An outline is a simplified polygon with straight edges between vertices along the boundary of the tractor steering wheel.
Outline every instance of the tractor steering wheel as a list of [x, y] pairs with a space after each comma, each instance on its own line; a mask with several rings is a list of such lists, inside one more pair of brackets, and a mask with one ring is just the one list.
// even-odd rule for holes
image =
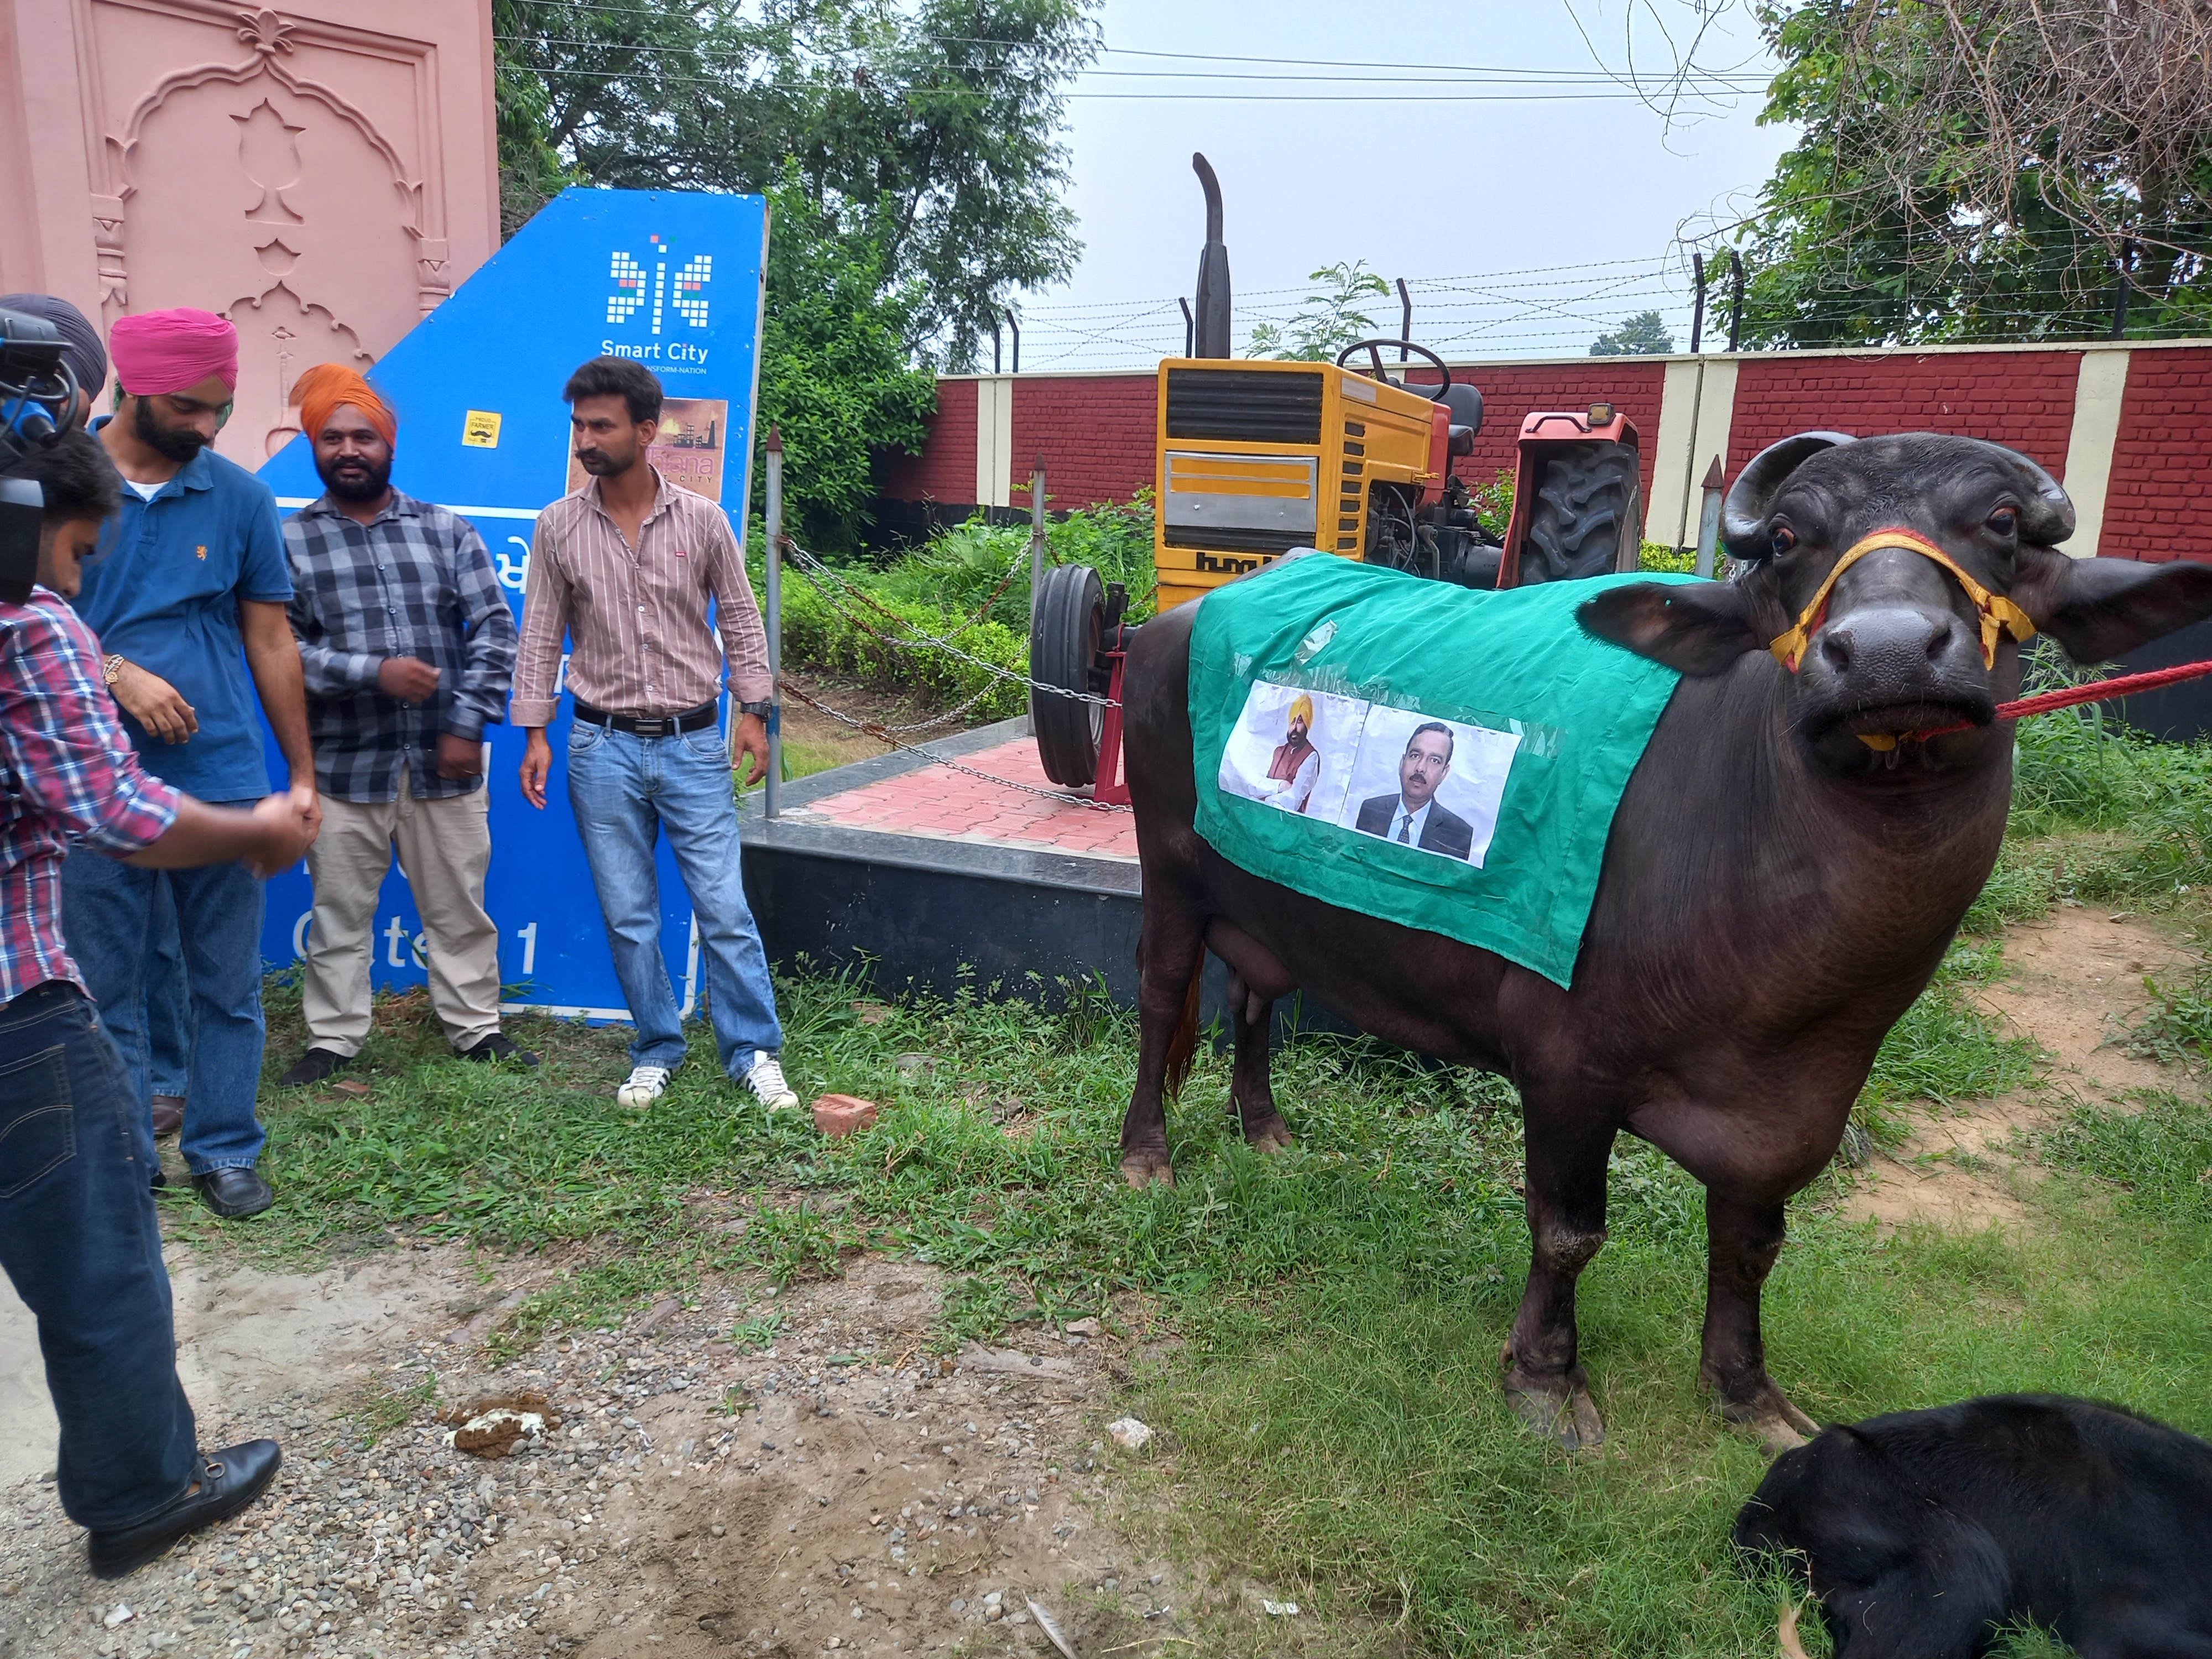
[[1388, 379], [1381, 353], [1383, 347], [1394, 347], [1424, 359], [1441, 374], [1441, 384], [1405, 383], [1402, 389], [1417, 392], [1433, 401], [1440, 401], [1454, 381], [1449, 369], [1438, 355], [1424, 346], [1401, 339], [1376, 337], [1357, 341], [1345, 347], [1337, 356], [1334, 364], [1342, 368], [1354, 354], [1365, 351], [1372, 368], [1352, 372], [1380, 381]]

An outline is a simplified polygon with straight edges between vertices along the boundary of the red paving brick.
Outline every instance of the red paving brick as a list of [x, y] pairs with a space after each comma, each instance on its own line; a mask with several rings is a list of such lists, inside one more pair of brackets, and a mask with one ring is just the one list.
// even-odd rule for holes
[[[908, 774], [817, 799], [802, 811], [814, 819], [854, 829], [984, 842], [1133, 860], [1137, 851], [1133, 817], [1125, 811], [1107, 812], [1074, 802], [1051, 799], [934, 764]], [[959, 757], [960, 764], [1012, 782], [1053, 788], [1042, 771], [1033, 741], [1019, 739]]]

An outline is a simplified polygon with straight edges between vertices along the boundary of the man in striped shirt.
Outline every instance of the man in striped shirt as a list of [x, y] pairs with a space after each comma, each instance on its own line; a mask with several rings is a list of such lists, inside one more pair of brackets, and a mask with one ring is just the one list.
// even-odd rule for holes
[[687, 1051], [661, 946], [654, 848], [664, 830], [693, 905], [721, 1066], [771, 1109], [799, 1103], [780, 1066], [781, 1033], [763, 948], [744, 893], [730, 752], [719, 728], [717, 705], [724, 662], [740, 708], [736, 741], [748, 757], [748, 784], [766, 775], [770, 683], [763, 628], [731, 525], [719, 506], [665, 479], [646, 458], [659, 427], [663, 392], [657, 376], [633, 361], [603, 356], [581, 366], [565, 386], [576, 453], [591, 480], [540, 514], [528, 568], [511, 717], [527, 734], [520, 783], [526, 799], [543, 809], [552, 755], [544, 732], [557, 708], [562, 638], [571, 641], [566, 679], [575, 705], [568, 744], [568, 793], [608, 929], [616, 970], [636, 1030], [630, 1075], [616, 1093], [622, 1105], [644, 1109], [660, 1096]]

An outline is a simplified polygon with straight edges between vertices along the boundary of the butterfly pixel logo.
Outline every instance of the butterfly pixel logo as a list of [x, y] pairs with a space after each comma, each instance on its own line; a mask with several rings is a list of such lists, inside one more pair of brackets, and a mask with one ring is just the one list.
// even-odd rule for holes
[[658, 337], [663, 331], [664, 319], [670, 311], [694, 329], [708, 327], [711, 305], [705, 290], [712, 279], [712, 254], [694, 255], [671, 273], [673, 252], [657, 233], [648, 238], [647, 264], [625, 251], [615, 251], [611, 264], [611, 290], [608, 295], [607, 319], [610, 324], [625, 324], [649, 303], [649, 332]]

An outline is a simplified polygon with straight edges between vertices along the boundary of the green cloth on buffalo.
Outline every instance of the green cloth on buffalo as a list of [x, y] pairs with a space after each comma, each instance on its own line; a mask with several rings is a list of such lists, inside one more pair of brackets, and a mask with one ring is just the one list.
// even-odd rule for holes
[[1689, 577], [1622, 576], [1546, 584], [1499, 592], [1472, 591], [1333, 556], [1306, 555], [1213, 591], [1200, 603], [1190, 646], [1189, 710], [1195, 753], [1199, 833], [1239, 867], [1329, 903], [1456, 939], [1504, 956], [1563, 986], [1570, 984], [1616, 807], [1680, 678], [1675, 672], [1583, 633], [1575, 608], [1609, 585]]

